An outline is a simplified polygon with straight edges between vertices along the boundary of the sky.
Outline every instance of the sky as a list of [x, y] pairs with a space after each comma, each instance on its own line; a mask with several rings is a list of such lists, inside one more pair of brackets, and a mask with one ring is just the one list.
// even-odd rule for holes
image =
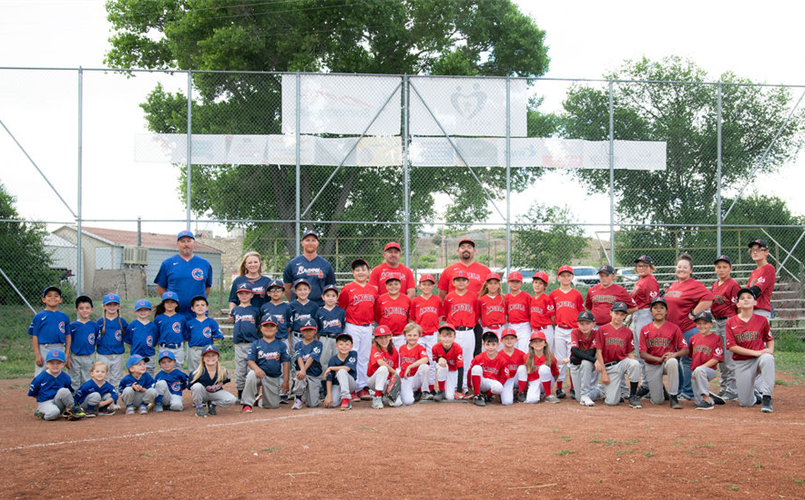
[[[798, 53], [805, 3], [796, 1], [640, 1], [520, 0], [515, 2], [546, 32], [551, 62], [546, 78], [597, 78], [621, 65], [624, 60], [645, 57], [656, 59], [673, 54], [691, 58], [714, 79], [727, 69], [756, 82], [805, 84], [805, 61]], [[186, 87], [186, 77], [139, 74], [134, 78], [87, 71], [83, 80], [82, 215], [85, 219], [172, 219], [171, 223], [146, 223], [146, 231], [170, 232], [183, 228], [184, 208], [177, 195], [177, 169], [167, 164], [134, 163], [133, 156], [134, 134], [147, 131], [139, 104], [159, 80], [171, 89]], [[77, 211], [78, 133], [76, 72], [0, 70], [0, 119], [55, 186], [72, 211]], [[111, 30], [105, 17], [104, 0], [0, 0], [0, 67], [102, 68]], [[16, 209], [27, 219], [71, 223], [75, 217], [56, 196], [4, 129], [0, 128], [0, 180], [17, 200]], [[609, 199], [605, 196], [589, 196], [560, 173], [549, 173], [530, 189], [512, 200], [514, 216], [523, 213], [534, 198], [550, 205], [568, 205], [578, 221], [595, 223], [608, 221]], [[803, 160], [785, 166], [778, 176], [757, 179], [750, 189], [782, 197], [796, 214], [805, 214], [805, 197], [798, 196], [805, 177]], [[567, 84], [551, 82], [540, 87], [546, 98], [542, 110], [559, 111]], [[134, 224], [86, 223], [134, 230]], [[803, 90], [793, 89], [795, 101]]]

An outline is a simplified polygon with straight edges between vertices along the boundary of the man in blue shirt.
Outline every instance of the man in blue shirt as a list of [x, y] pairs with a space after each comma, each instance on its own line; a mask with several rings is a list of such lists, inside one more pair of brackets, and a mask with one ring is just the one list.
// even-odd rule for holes
[[321, 293], [325, 285], [332, 285], [336, 284], [334, 271], [330, 263], [316, 254], [319, 244], [318, 234], [313, 230], [305, 230], [301, 242], [303, 253], [289, 261], [283, 273], [283, 280], [286, 296], [289, 302], [291, 301], [291, 285], [301, 278], [307, 281], [310, 286], [310, 292], [309, 299], [319, 306], [324, 304]]
[[158, 295], [162, 296], [166, 291], [171, 290], [177, 294], [179, 305], [177, 312], [184, 315], [188, 320], [196, 317], [191, 310], [190, 299], [199, 296], [208, 297], [212, 282], [212, 265], [206, 260], [193, 254], [195, 239], [192, 231], [184, 230], [177, 234], [177, 244], [179, 253], [164, 260], [161, 265], [154, 282], [157, 286]]

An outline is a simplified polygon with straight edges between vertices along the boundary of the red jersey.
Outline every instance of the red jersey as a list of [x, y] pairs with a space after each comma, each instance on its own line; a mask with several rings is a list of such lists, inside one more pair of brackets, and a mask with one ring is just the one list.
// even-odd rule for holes
[[499, 351], [499, 357], [503, 357], [504, 362], [504, 369], [502, 381], [504, 381], [510, 378], [515, 377], [518, 367], [524, 365], [526, 360], [526, 354], [520, 350], [515, 348], [511, 355], [507, 354], [504, 350]]
[[369, 284], [362, 286], [353, 281], [344, 286], [339, 294], [338, 305], [345, 310], [345, 322], [357, 325], [368, 325], [374, 322], [374, 305], [378, 295], [377, 289], [373, 286]]
[[470, 368], [467, 372], [468, 387], [472, 390], [471, 371], [473, 366], [482, 366], [482, 377], [496, 380], [502, 383], [505, 382], [504, 372], [506, 361], [503, 357], [498, 354], [494, 359], [490, 359], [486, 352], [481, 352], [480, 354], [474, 357], [471, 363]]
[[370, 354], [370, 358], [367, 373], [367, 377], [371, 377], [377, 370], [379, 366], [378, 361], [382, 359], [393, 368], [396, 370], [399, 366], [399, 353], [390, 343], [389, 347], [392, 351], [391, 355], [390, 353], [384, 350], [379, 350], [376, 344], [373, 343]]
[[712, 315], [716, 318], [728, 318], [737, 315], [737, 292], [742, 288], [734, 279], [728, 278], [725, 282], [721, 284], [717, 281], [712, 285], [713, 301], [711, 308]]
[[673, 283], [665, 294], [664, 297], [667, 303], [667, 320], [675, 324], [684, 332], [688, 331], [695, 328], [695, 323], [687, 317], [701, 301], [713, 301], [713, 293], [697, 280], [691, 278], [682, 282], [678, 281]]
[[[656, 357], [661, 357], [666, 353], [674, 353], [679, 351], [688, 347], [688, 346], [679, 327], [669, 321], [665, 321], [661, 327], [657, 328], [652, 322], [642, 328], [639, 337], [639, 352], [645, 352]], [[654, 365], [659, 364], [645, 360], [646, 363]]]
[[576, 328], [571, 331], [571, 349], [575, 347], [586, 350], [588, 349], [595, 348], [594, 343], [596, 336], [596, 332], [591, 330], [589, 337], [585, 337], [581, 330]]
[[622, 326], [616, 329], [610, 324], [603, 325], [597, 329], [593, 347], [602, 351], [603, 361], [605, 364], [622, 360], [634, 351], [634, 340], [632, 331], [629, 328]]
[[554, 312], [556, 325], [562, 328], [568, 329], [577, 328], [578, 326], [577, 320], [578, 314], [584, 310], [584, 302], [581, 294], [578, 290], [571, 288], [568, 292], [564, 292], [560, 289], [555, 289], [549, 294], [554, 303]]
[[[727, 320], [726, 327], [726, 345], [727, 349], [733, 346], [738, 346], [753, 350], [761, 350], [766, 348], [766, 342], [773, 340], [768, 321], [762, 316], [753, 314], [749, 321], [745, 321], [736, 315]], [[753, 357], [732, 353], [733, 360], [742, 360], [753, 359]]]
[[755, 308], [771, 311], [771, 306], [770, 301], [776, 280], [776, 272], [774, 266], [770, 264], [767, 264], [752, 271], [747, 287], [757, 286], [762, 290], [756, 299], [757, 303]]
[[504, 298], [500, 293], [494, 297], [487, 295], [480, 297], [477, 304], [478, 312], [478, 318], [482, 326], [486, 328], [498, 328], [506, 324], [505, 303]]
[[410, 298], [401, 293], [397, 298], [391, 298], [388, 294], [384, 294], [379, 297], [375, 303], [375, 320], [378, 325], [387, 325], [391, 330], [393, 335], [401, 335], [405, 327], [408, 323], [408, 318], [411, 302]]
[[611, 317], [610, 312], [613, 303], [620, 301], [625, 303], [629, 309], [633, 309], [636, 305], [633, 299], [624, 288], [617, 284], [613, 284], [605, 288], [599, 283], [589, 289], [586, 297], [585, 304], [586, 309], [593, 313], [596, 325], [601, 326], [611, 322]]
[[417, 296], [412, 299], [409, 314], [409, 320], [413, 321], [423, 329], [423, 336], [431, 335], [438, 331], [440, 318], [443, 316], [442, 305], [442, 300], [438, 295], [433, 294], [427, 299], [422, 296]]
[[530, 314], [531, 296], [527, 293], [521, 291], [516, 295], [510, 293], [505, 296], [506, 313], [508, 321], [508, 324], [518, 324], [530, 322]]
[[456, 371], [464, 366], [462, 348], [457, 343], [453, 343], [449, 350], [445, 351], [445, 349], [441, 342], [438, 342], [432, 348], [432, 358], [435, 364], [440, 358], [444, 358], [447, 363], [449, 371]]
[[391, 276], [399, 279], [401, 283], [401, 293], [406, 294], [407, 290], [416, 289], [416, 282], [412, 271], [404, 265], [400, 264], [395, 268], [390, 267], [386, 262], [384, 262], [372, 269], [368, 282], [377, 288], [380, 295], [387, 293], [385, 282], [386, 278]]
[[552, 317], [555, 312], [555, 308], [552, 298], [547, 294], [544, 293], [532, 298], [530, 302], [530, 322], [532, 329], [541, 329], [547, 326], [553, 325]]
[[698, 367], [705, 364], [710, 360], [715, 358], [719, 362], [723, 362], [724, 358], [724, 354], [722, 340], [718, 335], [713, 334], [709, 334], [705, 336], [698, 333], [691, 337], [689, 345], [690, 345], [692, 362], [691, 363], [691, 370], [695, 370]]
[[[539, 374], [538, 367], [544, 365], [546, 360], [544, 356], [535, 356], [534, 360], [536, 369], [531, 373], [527, 373], [527, 379], [529, 382], [539, 380]], [[552, 356], [550, 368], [552, 374], [554, 378], [558, 377], [559, 372], [555, 356]]]
[[642, 309], [649, 308], [652, 300], [659, 296], [659, 285], [656, 279], [653, 275], [649, 274], [640, 278], [634, 285], [631, 292], [631, 295], [638, 309]]
[[465, 272], [468, 279], [469, 279], [468, 290], [473, 296], [477, 297], [486, 278], [491, 272], [488, 267], [478, 262], [473, 262], [468, 265], [464, 265], [460, 261], [449, 266], [440, 274], [438, 285], [438, 289], [443, 291], [450, 292], [455, 290], [452, 280], [456, 271], [460, 270]]
[[[399, 348], [400, 366], [400, 374], [401, 378], [405, 374], [405, 370], [412, 364], [420, 359], [428, 357], [426, 350], [424, 347], [418, 344], [414, 346], [414, 348], [409, 349], [407, 343]], [[414, 371], [408, 376], [416, 375]]]
[[454, 327], [473, 328], [477, 322], [477, 296], [468, 291], [461, 295], [459, 295], [455, 292], [448, 293], [444, 300], [443, 307], [443, 311], [447, 322], [452, 324]]

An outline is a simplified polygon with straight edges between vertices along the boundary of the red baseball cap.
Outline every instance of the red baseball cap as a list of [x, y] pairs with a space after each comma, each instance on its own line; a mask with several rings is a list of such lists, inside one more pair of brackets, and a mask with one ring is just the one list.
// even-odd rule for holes
[[464, 238], [459, 241], [458, 246], [459, 247], [464, 243], [469, 243], [474, 247], [476, 246], [474, 241], [472, 239], [468, 238]]
[[439, 332], [444, 329], [448, 329], [454, 332], [455, 334], [455, 328], [452, 324], [448, 323], [445, 323], [440, 326], [439, 327]]
[[485, 282], [493, 279], [500, 281], [501, 279], [500, 275], [497, 273], [493, 272], [486, 276]]
[[571, 266], [567, 265], [560, 266], [557, 272], [557, 276], [563, 272], [568, 272], [572, 274], [574, 274], [573, 268]]
[[501, 331], [500, 336], [501, 340], [502, 339], [507, 336], [511, 335], [517, 337], [517, 332], [513, 329], [509, 328]]
[[374, 336], [381, 336], [392, 335], [392, 333], [388, 326], [384, 325], [380, 325], [375, 328], [374, 332]]
[[541, 340], [545, 340], [547, 341], [544, 331], [540, 330], [536, 330], [532, 332], [530, 336], [530, 340], [541, 339]]
[[436, 280], [434, 278], [431, 274], [425, 274], [421, 276], [419, 280], [420, 283], [424, 281], [430, 281], [436, 284]]
[[516, 271], [509, 273], [507, 281], [518, 281], [522, 282], [523, 281], [523, 277], [521, 273]]
[[456, 271], [452, 279], [453, 280], [459, 279], [460, 278], [469, 279], [466, 272], [462, 270], [457, 270], [459, 271]]
[[543, 271], [538, 271], [533, 275], [532, 280], [539, 279], [543, 281], [546, 285], [549, 283], [549, 278], [548, 274]]
[[384, 251], [388, 251], [389, 249], [396, 248], [396, 249], [401, 251], [401, 248], [399, 244], [395, 242], [391, 241], [393, 242], [388, 242], [385, 246]]

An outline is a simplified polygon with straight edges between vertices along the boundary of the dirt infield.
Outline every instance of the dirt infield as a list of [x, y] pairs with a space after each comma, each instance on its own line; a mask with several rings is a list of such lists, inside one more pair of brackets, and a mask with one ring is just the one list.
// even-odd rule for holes
[[6, 475], [0, 494], [1, 498], [155, 498], [167, 495], [177, 498], [335, 498], [381, 496], [386, 499], [411, 498], [578, 498], [594, 494], [599, 498], [682, 498], [686, 497], [805, 498], [805, 386], [777, 386], [774, 399], [775, 413], [763, 415], [758, 407], [743, 410], [734, 403], [708, 411], [695, 411], [688, 401], [683, 411], [646, 404], [642, 410], [602, 405], [587, 409], [574, 403], [476, 407], [470, 404], [419, 404], [405, 408], [372, 410], [369, 402], [357, 403], [351, 412], [308, 408], [292, 412], [288, 406], [241, 416], [239, 406], [218, 411], [219, 416], [199, 419], [190, 412], [127, 416], [122, 414], [73, 422], [43, 422], [33, 418], [34, 401], [26, 396], [28, 380], [1, 380], [0, 453]]

